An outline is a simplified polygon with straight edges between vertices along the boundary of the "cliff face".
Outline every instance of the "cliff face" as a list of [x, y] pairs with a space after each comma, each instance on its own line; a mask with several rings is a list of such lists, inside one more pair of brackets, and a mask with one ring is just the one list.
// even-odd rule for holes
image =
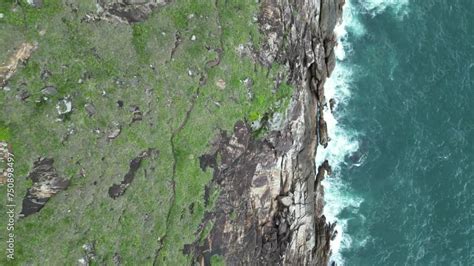
[[[95, 1], [11, 1], [0, 6], [3, 17], [0, 35], [9, 37], [2, 47], [6, 62], [0, 69], [0, 137], [6, 135], [15, 157], [17, 215], [24, 216], [16, 222], [17, 264], [144, 265], [189, 265], [191, 258], [203, 264], [223, 257], [229, 265], [327, 264], [330, 253], [329, 241], [334, 234], [332, 226], [322, 217], [323, 193], [320, 181], [330, 169], [327, 163], [317, 167], [314, 161], [317, 148], [328, 144], [327, 129], [321, 110], [325, 107], [324, 82], [334, 66], [334, 27], [341, 14], [342, 1], [336, 0], [238, 0], [226, 1], [99, 0]], [[269, 114], [285, 107], [287, 115]], [[9, 264], [4, 256], [0, 264]], [[240, 121], [245, 118], [253, 125]]]
[[200, 158], [202, 168], [213, 167], [215, 176], [209, 187], [219, 187], [220, 194], [215, 203], [215, 211], [206, 214], [202, 227], [209, 223], [214, 225], [205, 240], [186, 247], [186, 251], [193, 254], [199, 264], [208, 264], [212, 255], [223, 255], [228, 265], [245, 264], [268, 264], [327, 265], [330, 257], [330, 240], [335, 234], [333, 224], [327, 223], [322, 213], [324, 192], [321, 182], [326, 173], [330, 173], [330, 167], [326, 162], [320, 166], [315, 165], [315, 156], [318, 147], [325, 148], [329, 140], [322, 110], [327, 104], [324, 94], [324, 82], [334, 69], [335, 63], [334, 48], [336, 41], [333, 31], [342, 14], [343, 0], [310, 0], [300, 1], [278, 0], [266, 0], [262, 3], [259, 21], [266, 42], [256, 56], [262, 64], [269, 65], [274, 61], [287, 65], [290, 72], [289, 82], [296, 88], [287, 114], [287, 118], [280, 130], [271, 131], [265, 138], [257, 140], [251, 136], [249, 126], [242, 122], [237, 123], [232, 134], [223, 132], [215, 139], [212, 151]]

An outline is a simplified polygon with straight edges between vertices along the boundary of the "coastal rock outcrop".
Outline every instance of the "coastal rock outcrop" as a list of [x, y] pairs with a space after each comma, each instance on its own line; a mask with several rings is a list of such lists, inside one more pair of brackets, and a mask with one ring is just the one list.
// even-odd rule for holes
[[268, 66], [275, 62], [286, 65], [289, 70], [288, 82], [295, 87], [293, 98], [287, 111], [286, 120], [280, 129], [271, 131], [262, 139], [256, 139], [252, 136], [250, 126], [243, 122], [237, 122], [233, 133], [223, 132], [217, 137], [210, 152], [201, 157], [201, 168], [211, 167], [214, 171], [214, 178], [209, 187], [218, 187], [221, 192], [215, 205], [216, 209], [206, 214], [202, 224], [214, 224], [205, 241], [198, 241], [185, 247], [186, 252], [194, 255], [195, 261], [203, 265], [209, 265], [211, 256], [221, 254], [229, 265], [249, 264], [268, 265], [327, 265], [331, 254], [330, 242], [335, 236], [335, 224], [328, 223], [322, 213], [324, 202], [321, 180], [332, 171], [327, 161], [320, 166], [315, 166], [315, 157], [319, 143], [324, 149], [329, 141], [327, 125], [322, 114], [326, 101], [324, 94], [324, 83], [334, 69], [335, 62], [334, 49], [336, 43], [334, 28], [341, 18], [344, 0], [291, 1], [285, 0], [263, 0], [259, 19], [263, 40], [262, 49], [255, 56], [262, 64]]

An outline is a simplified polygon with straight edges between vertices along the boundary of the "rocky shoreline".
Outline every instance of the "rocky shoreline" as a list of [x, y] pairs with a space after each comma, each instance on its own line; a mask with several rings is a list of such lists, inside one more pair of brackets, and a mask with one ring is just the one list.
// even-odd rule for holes
[[[215, 211], [206, 214], [200, 230], [204, 230], [207, 224], [213, 224], [212, 229], [204, 241], [199, 240], [185, 247], [185, 252], [194, 256], [196, 262], [208, 266], [212, 255], [222, 255], [229, 265], [249, 264], [268, 265], [328, 265], [331, 254], [330, 241], [338, 233], [334, 230], [335, 224], [328, 223], [323, 214], [324, 192], [321, 182], [326, 174], [331, 174], [331, 168], [326, 160], [321, 166], [315, 165], [315, 156], [318, 148], [326, 148], [328, 141], [327, 126], [323, 116], [323, 110], [328, 104], [324, 95], [324, 83], [335, 68], [334, 48], [336, 44], [334, 29], [341, 18], [344, 0], [326, 0], [293, 2], [285, 0], [265, 0], [262, 4], [259, 20], [261, 29], [265, 37], [263, 48], [257, 55], [259, 61], [268, 66], [275, 62], [286, 65], [290, 72], [289, 82], [296, 88], [282, 129], [271, 132], [260, 141], [253, 137], [249, 126], [243, 122], [236, 123], [233, 134], [222, 132], [214, 141], [212, 150], [200, 158], [203, 171], [208, 167], [214, 168], [214, 178], [208, 189], [215, 186], [221, 190], [215, 205]], [[334, 106], [334, 100], [329, 99], [329, 105]]]
[[[191, 261], [204, 266], [224, 259], [227, 265], [328, 265], [331, 254], [330, 242], [336, 234], [335, 225], [327, 222], [323, 214], [324, 193], [321, 181], [332, 172], [328, 161], [317, 166], [315, 160], [317, 149], [325, 149], [330, 140], [323, 110], [333, 109], [336, 101], [325, 98], [324, 85], [334, 68], [335, 26], [341, 18], [344, 0], [179, 1], [159, 0], [99, 0], [90, 6], [71, 3], [52, 5], [39, 0], [12, 4], [5, 14], [9, 27], [1, 30], [13, 36], [19, 26], [27, 23], [26, 32], [40, 41], [30, 44], [19, 38], [9, 49], [6, 64], [0, 66], [0, 87], [4, 87], [3, 109], [0, 126], [4, 124], [15, 134], [11, 140], [23, 175], [30, 181], [18, 183], [18, 191], [25, 197], [17, 199], [22, 205], [18, 229], [19, 239], [35, 233], [36, 241], [18, 241], [18, 248], [24, 251], [18, 263], [29, 264], [42, 259], [52, 264], [67, 264], [74, 260], [81, 265], [100, 264], [124, 265], [142, 263], [186, 265]], [[35, 19], [24, 20], [27, 13]]]

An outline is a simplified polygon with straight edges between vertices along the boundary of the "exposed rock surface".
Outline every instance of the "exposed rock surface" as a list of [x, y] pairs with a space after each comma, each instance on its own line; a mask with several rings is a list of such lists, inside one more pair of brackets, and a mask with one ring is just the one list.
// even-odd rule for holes
[[95, 106], [91, 103], [86, 103], [84, 106], [85, 109], [89, 116], [92, 116], [96, 114], [96, 110]]
[[97, 0], [98, 11], [97, 14], [91, 14], [86, 17], [85, 20], [90, 21], [100, 20], [115, 21], [126, 23], [132, 23], [141, 22], [147, 19], [154, 9], [169, 2], [168, 0]]
[[33, 51], [37, 48], [35, 44], [27, 43], [22, 43], [16, 50], [16, 52], [8, 59], [6, 63], [0, 66], [0, 87], [2, 87], [6, 84], [7, 80], [11, 78], [16, 71], [18, 66], [21, 62], [25, 62], [31, 55]]
[[58, 92], [56, 88], [57, 87], [51, 86], [47, 86], [45, 87], [41, 90], [41, 93], [46, 96], [52, 96], [57, 94]]
[[323, 85], [335, 66], [334, 47], [336, 43], [333, 31], [342, 14], [343, 0], [317, 0], [313, 1], [263, 0], [259, 19], [264, 39], [263, 49], [255, 56], [262, 64], [270, 66], [274, 61], [287, 65], [290, 71], [290, 81], [296, 89], [282, 128], [271, 132], [261, 140], [253, 139], [249, 125], [239, 121], [235, 126], [233, 134], [222, 132], [216, 139], [212, 150], [200, 158], [203, 170], [210, 167], [215, 171], [212, 186], [217, 186], [222, 190], [216, 204], [216, 210], [206, 214], [203, 223], [214, 223], [213, 228], [205, 240], [186, 246], [185, 251], [194, 255], [196, 263], [209, 265], [211, 256], [217, 254], [224, 257], [228, 265], [327, 265], [330, 257], [330, 240], [335, 237], [334, 224], [327, 223], [323, 213], [323, 188], [320, 183], [325, 174], [331, 174], [331, 168], [326, 160], [318, 169], [314, 161], [318, 143], [324, 147], [328, 144], [327, 126], [321, 112], [326, 102]]
[[43, 0], [27, 0], [27, 3], [33, 7], [37, 8], [41, 8], [43, 5]]
[[331, 113], [332, 112], [336, 111], [335, 110], [336, 104], [336, 100], [332, 98], [331, 98], [329, 102], [330, 106]]
[[26, 216], [38, 212], [42, 208], [50, 198], [59, 192], [67, 188], [69, 184], [69, 181], [59, 176], [53, 166], [54, 160], [50, 158], [40, 158], [34, 162], [33, 168], [27, 178], [33, 181], [32, 187], [28, 190], [23, 202], [22, 207], [21, 216]]
[[123, 195], [128, 187], [129, 187], [135, 177], [136, 173], [140, 167], [143, 159], [148, 158], [146, 157], [154, 156], [158, 155], [158, 151], [150, 148], [150, 149], [144, 151], [139, 154], [136, 158], [132, 159], [130, 163], [129, 170], [125, 175], [123, 181], [119, 184], [115, 184], [110, 187], [108, 191], [109, 196], [114, 199]]

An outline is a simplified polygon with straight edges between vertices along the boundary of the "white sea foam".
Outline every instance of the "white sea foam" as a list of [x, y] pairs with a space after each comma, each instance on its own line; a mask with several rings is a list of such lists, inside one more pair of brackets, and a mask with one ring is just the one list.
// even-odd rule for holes
[[373, 16], [375, 16], [389, 9], [396, 15], [400, 18], [402, 18], [407, 15], [409, 0], [359, 0], [360, 5], [369, 13]]
[[[324, 214], [329, 222], [333, 222], [337, 221], [336, 228], [338, 232], [335, 239], [331, 242], [332, 254], [331, 260], [336, 262], [337, 265], [343, 265], [344, 261], [341, 255], [341, 250], [348, 248], [351, 244], [351, 240], [350, 236], [344, 234], [348, 221], [336, 218], [343, 209], [349, 207], [358, 207], [362, 201], [352, 193], [349, 188], [339, 176], [341, 167], [344, 163], [345, 157], [358, 149], [358, 143], [356, 139], [356, 134], [338, 123], [337, 119], [327, 107], [324, 112], [324, 117], [327, 123], [330, 140], [327, 149], [319, 148], [316, 155], [316, 165], [319, 166], [324, 160], [328, 160], [333, 169], [333, 176], [325, 179], [322, 183], [325, 190], [325, 201]], [[338, 61], [336, 67], [325, 85], [325, 94], [327, 99], [335, 99], [338, 105], [345, 105], [350, 98], [350, 82], [352, 78], [352, 70], [350, 65], [344, 61], [352, 50], [348, 41], [348, 31], [357, 36], [364, 35], [365, 29], [356, 18], [355, 11], [352, 7], [350, 1], [346, 1], [342, 23], [338, 25], [335, 30], [339, 43], [335, 50], [336, 57]], [[339, 117], [346, 115], [343, 111], [337, 110], [336, 114]]]
[[[347, 220], [338, 218], [339, 214], [346, 208], [353, 208], [358, 209], [363, 200], [352, 192], [349, 186], [340, 178], [341, 168], [346, 162], [346, 157], [351, 154], [357, 151], [359, 147], [357, 139], [357, 133], [339, 124], [337, 118], [347, 115], [340, 109], [336, 111], [336, 118], [331, 112], [328, 107], [324, 109], [324, 117], [327, 123], [330, 141], [326, 150], [321, 147], [317, 150], [316, 161], [318, 167], [324, 160], [328, 160], [333, 169], [333, 176], [325, 179], [322, 183], [325, 190], [325, 201], [324, 214], [329, 222], [337, 222], [336, 229], [338, 233], [336, 237], [331, 244], [332, 252], [331, 261], [335, 261], [337, 265], [344, 265], [344, 261], [340, 251], [350, 248], [352, 240], [350, 236], [346, 234]], [[405, 11], [409, 0], [350, 0], [345, 3], [342, 23], [338, 24], [335, 30], [339, 44], [335, 49], [337, 61], [336, 67], [330, 78], [326, 81], [325, 88], [325, 94], [327, 99], [335, 99], [338, 105], [346, 105], [350, 98], [350, 89], [353, 73], [353, 66], [348, 62], [347, 57], [353, 52], [348, 37], [356, 38], [364, 35], [366, 31], [365, 27], [361, 23], [358, 18], [361, 8], [363, 12], [367, 12], [374, 16], [390, 8], [398, 14]], [[353, 5], [353, 1], [358, 1], [358, 9]], [[361, 164], [356, 164], [355, 168]]]

